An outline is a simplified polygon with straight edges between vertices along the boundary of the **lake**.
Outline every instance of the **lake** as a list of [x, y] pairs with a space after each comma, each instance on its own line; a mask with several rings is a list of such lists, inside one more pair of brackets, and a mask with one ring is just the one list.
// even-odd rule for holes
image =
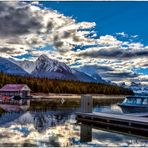
[[[25, 112], [11, 112], [11, 113], [0, 111], [0, 146], [30, 146], [28, 147], [35, 146], [39, 147], [68, 146], [76, 147], [79, 146], [97, 146], [95, 147], [102, 146], [100, 147], [109, 146], [117, 147], [126, 146], [148, 146], [148, 139], [132, 135], [125, 134], [107, 129], [103, 129], [99, 128], [95, 129], [83, 124], [79, 125], [75, 119], [75, 111], [79, 111], [80, 101], [79, 99], [67, 99], [63, 102], [59, 99], [54, 99], [48, 102], [35, 102], [37, 101], [32, 102], [29, 110]], [[95, 99], [93, 111], [98, 112], [105, 112], [118, 114], [122, 114], [122, 109], [116, 104], [122, 100], [115, 99], [117, 100], [97, 101]]]

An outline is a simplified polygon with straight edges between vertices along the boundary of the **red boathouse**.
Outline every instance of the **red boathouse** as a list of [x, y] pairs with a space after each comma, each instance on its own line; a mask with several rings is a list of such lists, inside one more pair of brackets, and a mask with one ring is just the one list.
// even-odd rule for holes
[[5, 86], [0, 89], [0, 95], [3, 96], [9, 96], [7, 97], [15, 96], [19, 96], [23, 98], [30, 96], [30, 93], [31, 89], [25, 84], [6, 84]]

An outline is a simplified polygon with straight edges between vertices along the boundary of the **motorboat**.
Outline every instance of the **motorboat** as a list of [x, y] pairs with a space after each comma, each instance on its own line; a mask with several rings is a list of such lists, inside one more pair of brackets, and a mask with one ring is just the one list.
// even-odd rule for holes
[[148, 96], [128, 96], [127, 98], [126, 96], [123, 102], [118, 104], [121, 108], [124, 114], [125, 113], [135, 113], [148, 112]]

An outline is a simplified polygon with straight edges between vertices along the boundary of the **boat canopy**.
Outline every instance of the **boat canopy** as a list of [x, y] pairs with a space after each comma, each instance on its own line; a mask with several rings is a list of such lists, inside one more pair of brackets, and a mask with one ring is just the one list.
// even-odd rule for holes
[[148, 105], [148, 97], [144, 97], [134, 96], [130, 97], [132, 96], [128, 97], [127, 96], [123, 102], [123, 104], [132, 104], [135, 105], [133, 104], [142, 105]]

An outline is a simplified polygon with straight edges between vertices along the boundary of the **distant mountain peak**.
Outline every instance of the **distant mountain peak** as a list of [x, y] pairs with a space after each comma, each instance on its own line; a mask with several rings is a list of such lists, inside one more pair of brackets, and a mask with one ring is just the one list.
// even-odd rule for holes
[[28, 75], [28, 73], [22, 68], [15, 63], [14, 64], [14, 60], [13, 62], [12, 60], [0, 57], [0, 71], [8, 74], [21, 75]]
[[49, 57], [47, 55], [43, 54], [39, 56], [38, 59], [50, 60], [49, 59]]
[[[108, 83], [104, 80], [103, 80], [99, 74], [95, 74], [95, 75], [88, 74], [78, 69], [73, 69], [71, 68], [63, 62], [61, 62], [57, 60], [49, 58], [47, 55], [43, 54], [36, 59], [36, 61], [23, 60], [19, 61], [14, 59], [9, 59], [10, 62], [11, 63], [5, 62], [9, 60], [8, 59], [4, 60], [1, 60], [0, 62], [5, 65], [5, 63], [8, 63], [6, 68], [5, 69], [5, 72], [7, 68], [7, 73], [9, 72], [10, 73], [11, 71], [12, 74], [21, 72], [22, 73], [28, 74], [31, 76], [40, 77], [44, 77], [52, 79], [59, 79], [72, 80], [85, 82]], [[13, 64], [16, 70], [17, 69], [15, 72], [11, 70], [11, 65]], [[0, 66], [0, 70], [4, 68], [1, 68]]]
[[68, 73], [72, 73], [71, 70], [65, 63], [61, 62], [60, 62], [57, 60], [52, 59], [43, 54], [44, 55], [42, 55], [37, 59], [35, 63], [36, 63], [36, 68], [35, 66], [34, 72], [38, 72], [36, 71], [41, 72], [41, 71], [44, 72], [59, 72]]

